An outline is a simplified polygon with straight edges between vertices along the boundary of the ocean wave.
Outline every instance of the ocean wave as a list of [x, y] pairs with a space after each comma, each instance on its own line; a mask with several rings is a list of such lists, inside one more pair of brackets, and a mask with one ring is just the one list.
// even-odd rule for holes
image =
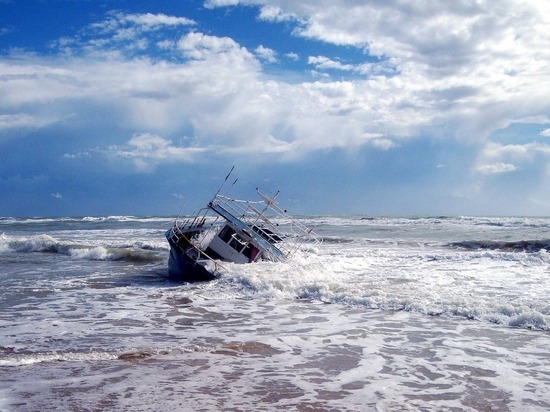
[[159, 249], [155, 244], [140, 241], [124, 246], [92, 245], [87, 245], [70, 242], [62, 241], [46, 234], [20, 238], [12, 237], [2, 234], [0, 237], [0, 253], [7, 253], [11, 252], [22, 253], [50, 253], [67, 255], [77, 259], [89, 260], [112, 261], [149, 262], [161, 261], [165, 258], [164, 253], [159, 253]]
[[331, 304], [345, 305], [368, 310], [397, 311], [404, 311], [429, 316], [455, 318], [499, 325], [506, 327], [545, 331], [550, 331], [550, 313], [546, 313], [543, 309], [534, 309], [528, 305], [516, 307], [511, 311], [506, 308], [495, 306], [478, 306], [473, 302], [466, 306], [452, 302], [427, 303], [423, 298], [413, 296], [398, 298], [389, 294], [381, 294], [374, 292], [372, 296], [358, 296], [354, 293], [346, 290], [346, 286], [331, 286], [324, 283], [312, 283], [295, 286], [294, 290], [281, 290], [277, 284], [259, 286], [257, 282], [245, 277], [231, 278], [230, 283], [238, 284], [244, 289], [248, 289], [250, 294], [272, 299], [281, 298], [281, 297]]
[[11, 217], [0, 217], [0, 224], [8, 225], [19, 224], [25, 225], [32, 224], [47, 224], [59, 222], [78, 222], [82, 220], [81, 218], [67, 217], [50, 218], [36, 217], [23, 218]]
[[213, 352], [219, 348], [216, 346], [203, 346], [194, 344], [181, 346], [179, 344], [175, 346], [165, 346], [141, 348], [114, 348], [111, 350], [100, 350], [64, 351], [65, 350], [48, 352], [36, 351], [25, 349], [16, 349], [12, 347], [6, 347], [0, 346], [0, 367], [14, 367], [32, 365], [37, 364], [63, 362], [82, 362], [113, 361], [136, 362], [150, 357], [167, 355], [173, 353], [180, 354], [184, 352], [192, 353], [201, 352]]
[[117, 221], [121, 221], [123, 222], [136, 220], [137, 218], [134, 216], [116, 215], [112, 215], [114, 216], [86, 216], [82, 218], [82, 221], [89, 222], [98, 222]]
[[75, 222], [94, 223], [117, 222], [169, 222], [173, 220], [173, 217], [153, 216], [143, 216], [121, 215], [112, 215], [110, 216], [94, 216], [72, 217], [54, 217], [50, 218], [46, 217], [27, 217], [23, 218], [19, 217], [0, 217], [0, 225], [27, 224], [47, 224], [65, 222]]
[[[25, 366], [37, 364], [61, 362], [79, 362], [112, 361], [116, 360], [129, 362], [133, 362], [153, 356], [169, 353], [174, 348], [161, 348], [142, 350], [144, 349], [101, 351], [94, 350], [77, 352], [68, 351], [50, 352], [36, 352], [25, 350], [19, 351], [12, 348], [0, 347], [0, 355], [2, 355], [2, 359], [0, 359], [0, 367], [12, 367]], [[187, 350], [192, 352], [192, 349]]]
[[167, 242], [162, 241], [162, 243], [156, 242], [135, 241], [130, 243], [124, 243], [118, 247], [129, 249], [140, 249], [150, 251], [161, 251], [165, 252], [169, 250], [169, 247]]
[[70, 250], [70, 255], [76, 258], [86, 260], [113, 261], [141, 262], [143, 263], [160, 261], [164, 260], [164, 256], [149, 250], [134, 248], [108, 248], [100, 246], [89, 248], [84, 247], [82, 248], [75, 248]]
[[456, 318], [510, 327], [546, 331], [550, 331], [550, 308], [547, 304], [545, 290], [536, 288], [534, 281], [545, 274], [538, 270], [530, 275], [532, 280], [514, 278], [517, 284], [508, 290], [493, 285], [500, 280], [491, 275], [496, 260], [486, 257], [487, 270], [474, 262], [475, 270], [469, 270], [461, 265], [473, 266], [464, 259], [432, 262], [420, 256], [406, 261], [397, 261], [398, 257], [393, 258], [393, 267], [383, 263], [390, 258], [392, 251], [366, 254], [358, 250], [358, 254], [334, 255], [320, 255], [300, 256], [290, 262], [281, 263], [263, 262], [252, 265], [242, 265], [228, 264], [224, 265], [217, 287], [225, 296], [273, 300], [291, 300], [296, 299], [355, 307], [367, 310], [402, 311], [447, 318]]
[[503, 229], [506, 228], [537, 228], [548, 229], [550, 226], [550, 218], [546, 217], [487, 217], [449, 216], [404, 217], [366, 216], [298, 216], [307, 224], [316, 228], [319, 226], [353, 226], [376, 227], [381, 226], [390, 228], [395, 227], [416, 227], [429, 226], [434, 227], [443, 226], [451, 228], [465, 228], [470, 227], [477, 230], [485, 228]]
[[98, 223], [111, 222], [165, 222], [171, 220], [172, 218], [161, 217], [157, 216], [143, 216], [143, 217], [128, 215], [113, 215], [109, 216], [86, 216], [79, 219], [84, 222]]
[[26, 253], [33, 252], [56, 253], [60, 253], [67, 254], [71, 245], [63, 243], [49, 235], [44, 234], [28, 237], [13, 237], [3, 234], [0, 237], [0, 251], [9, 252], [19, 252]]
[[356, 239], [347, 237], [331, 236], [325, 236], [320, 238], [321, 243], [326, 244], [345, 244], [352, 243], [356, 241]]
[[449, 247], [453, 247], [474, 250], [491, 250], [521, 252], [531, 252], [550, 251], [550, 239], [542, 239], [540, 240], [530, 240], [508, 241], [495, 241], [491, 240], [475, 241], [476, 240], [453, 242], [448, 244]]
[[3, 353], [2, 359], [0, 359], [0, 367], [10, 367], [25, 366], [42, 363], [46, 363], [70, 361], [84, 362], [93, 361], [101, 361], [118, 359], [118, 354], [106, 352], [64, 352], [39, 353], [27, 352], [19, 353], [8, 348], [0, 348], [0, 353]]

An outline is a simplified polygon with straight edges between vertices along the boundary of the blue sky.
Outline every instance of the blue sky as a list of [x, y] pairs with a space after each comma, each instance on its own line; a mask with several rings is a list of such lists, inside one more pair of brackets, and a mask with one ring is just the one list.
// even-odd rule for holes
[[498, 2], [457, 0], [452, 2], [324, 0], [174, 0], [158, 2], [137, 0], [0, 0], [0, 216], [169, 215], [202, 206], [234, 164], [241, 191], [260, 186], [269, 194], [281, 189], [280, 201], [296, 214], [426, 215], [550, 215], [550, 4], [546, 1], [503, 0]]

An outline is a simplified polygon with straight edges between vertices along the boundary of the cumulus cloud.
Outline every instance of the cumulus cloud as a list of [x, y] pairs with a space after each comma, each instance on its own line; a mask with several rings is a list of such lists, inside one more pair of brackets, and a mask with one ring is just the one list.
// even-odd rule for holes
[[140, 14], [127, 14], [120, 12], [110, 12], [105, 20], [93, 24], [81, 30], [77, 36], [71, 37], [64, 37], [52, 43], [52, 47], [67, 55], [95, 54], [101, 56], [115, 58], [125, 55], [130, 56], [148, 49], [152, 45], [156, 45], [160, 48], [166, 47], [168, 43], [165, 38], [154, 42], [154, 33], [161, 30], [177, 29], [181, 27], [192, 27], [197, 24], [194, 20], [182, 17], [148, 13]]
[[260, 59], [270, 63], [274, 63], [277, 62], [277, 53], [272, 49], [265, 47], [262, 44], [255, 49], [255, 53]]
[[490, 142], [480, 151], [475, 168], [477, 171], [487, 175], [492, 175], [513, 172], [522, 169], [544, 168], [546, 164], [550, 161], [550, 146], [540, 143], [518, 144], [511, 144], [503, 145]]
[[170, 26], [193, 26], [197, 23], [191, 19], [183, 17], [170, 16], [161, 13], [159, 14], [146, 13], [142, 14], [127, 14], [120, 12], [111, 12], [109, 18], [104, 21], [90, 25], [90, 28], [102, 32], [116, 35], [123, 35], [125, 28], [133, 27], [143, 31], [153, 30], [157, 30], [163, 27]]
[[111, 157], [127, 159], [132, 161], [136, 169], [141, 172], [148, 172], [153, 171], [158, 164], [165, 161], [170, 162], [178, 161], [187, 162], [192, 162], [196, 156], [205, 151], [204, 148], [183, 147], [175, 146], [171, 140], [155, 135], [148, 133], [134, 135], [125, 145], [121, 146], [114, 145], [110, 147], [107, 153]]
[[164, 26], [189, 26], [196, 25], [196, 22], [191, 19], [183, 17], [169, 16], [161, 13], [159, 14], [146, 13], [144, 14], [118, 14], [120, 23], [132, 23], [137, 24], [145, 28], [150, 28], [155, 29]]
[[66, 159], [78, 159], [91, 158], [92, 156], [93, 155], [89, 152], [86, 151], [82, 152], [70, 153], [66, 153], [62, 156]]
[[[58, 40], [59, 57], [9, 56], [1, 61], [0, 106], [20, 113], [0, 118], [0, 129], [30, 124], [38, 106], [47, 111], [49, 118], [93, 123], [93, 116], [100, 107], [107, 114], [102, 121], [142, 135], [112, 150], [120, 157], [154, 162], [188, 160], [191, 148], [178, 148], [158, 136], [192, 135], [196, 146], [191, 150], [218, 148], [219, 152], [244, 153], [283, 153], [287, 156], [303, 156], [312, 151], [368, 145], [385, 150], [397, 146], [400, 139], [423, 136], [484, 141], [495, 130], [527, 118], [542, 118], [550, 112], [550, 76], [545, 68], [550, 58], [548, 26], [550, 11], [545, 2], [506, 1], [497, 6], [483, 2], [424, 3], [378, 2], [289, 1], [209, 0], [204, 7], [225, 7], [240, 4], [257, 7], [259, 19], [266, 22], [294, 24], [294, 35], [355, 49], [364, 53], [364, 61], [351, 63], [344, 59], [314, 53], [307, 60], [321, 78], [286, 81], [283, 76], [269, 77], [262, 69], [262, 64], [276, 60], [279, 51], [257, 44], [249, 50], [234, 39], [201, 32], [194, 21], [185, 17], [146, 13], [140, 14], [109, 13], [106, 18], [73, 37]], [[501, 151], [499, 156], [482, 153], [477, 166], [517, 164]], [[75, 107], [91, 108], [88, 121], [84, 110], [75, 116]], [[150, 47], [167, 53], [166, 59], [150, 52]], [[352, 75], [348, 80], [338, 77], [334, 71]], [[299, 55], [290, 52], [285, 56], [298, 61]], [[158, 140], [143, 137], [143, 130]], [[188, 30], [166, 32], [159, 28]]]
[[488, 143], [480, 154], [485, 158], [492, 159], [502, 159], [504, 158], [516, 160], [532, 159], [535, 155], [550, 155], [550, 146], [540, 143], [518, 144], [511, 144], [503, 145], [495, 143]]
[[55, 122], [55, 120], [27, 114], [0, 114], [0, 132], [5, 131], [20, 129], [35, 129], [40, 128]]
[[324, 56], [310, 56], [308, 59], [308, 63], [314, 65], [316, 69], [327, 70], [335, 70], [350, 71], [354, 70], [354, 66], [349, 64], [342, 64], [341, 62], [330, 59]]
[[[462, 68], [483, 62], [496, 66], [504, 64], [518, 71], [516, 57], [521, 58], [522, 69], [528, 69], [528, 56], [540, 56], [540, 35], [547, 39], [549, 35], [542, 33], [547, 22], [549, 7], [546, 2], [540, 1], [528, 3], [510, 0], [496, 7], [490, 2], [455, 1], [451, 4], [418, 2], [406, 3], [394, 1], [359, 3], [346, 0], [336, 5], [330, 0], [316, 1], [316, 7], [311, 7], [311, 2], [303, 0], [289, 2], [284, 0], [272, 0], [270, 8], [280, 9], [277, 14], [285, 13], [301, 19], [305, 23], [295, 32], [302, 36], [342, 45], [364, 47], [372, 54], [380, 56], [392, 56], [404, 63], [424, 63], [427, 70], [449, 70], [448, 74], [460, 72]], [[511, 67], [509, 58], [513, 58], [515, 64]], [[526, 50], [529, 46], [533, 46], [532, 50]], [[540, 66], [541, 62], [534, 64]]]
[[178, 48], [188, 57], [193, 59], [202, 60], [219, 55], [241, 54], [247, 57], [251, 56], [245, 49], [240, 47], [239, 44], [229, 37], [222, 37], [212, 36], [197, 32], [192, 32], [182, 37], [178, 43]]
[[[406, 3], [396, 1], [359, 3], [350, 1], [335, 3], [329, 0], [315, 1], [315, 8], [308, 0], [274, 0], [268, 1], [241, 0], [230, 4], [259, 5], [259, 18], [268, 21], [292, 21], [296, 22], [295, 35], [337, 45], [364, 49], [366, 55], [379, 57], [379, 61], [367, 61], [361, 65], [354, 65], [323, 56], [310, 57], [309, 63], [316, 66], [315, 73], [328, 80], [330, 76], [323, 70], [337, 70], [381, 77], [357, 86], [357, 95], [372, 93], [379, 106], [383, 106], [378, 113], [390, 123], [412, 114], [418, 119], [415, 126], [401, 128], [402, 136], [425, 132], [425, 125], [433, 125], [433, 130], [445, 125], [446, 130], [454, 130], [454, 136], [466, 139], [484, 139], [494, 130], [529, 117], [549, 113], [550, 107], [546, 95], [550, 85], [550, 76], [545, 68], [550, 58], [550, 49], [541, 45], [550, 43], [550, 3], [539, 1], [525, 3], [519, 0], [511, 0], [500, 3], [460, 1], [449, 3], [418, 2]], [[210, 1], [210, 7], [222, 7], [228, 4], [224, 1]], [[456, 90], [469, 90], [469, 94], [455, 95]], [[396, 129], [392, 124], [390, 133]]]
[[371, 78], [375, 76], [389, 76], [397, 74], [398, 68], [396, 67], [391, 59], [386, 59], [380, 62], [373, 63], [371, 62], [356, 64], [343, 63], [338, 60], [331, 59], [325, 56], [308, 56], [308, 63], [314, 66], [316, 71], [333, 71], [333, 70], [345, 72], [352, 72], [367, 76]]
[[286, 56], [286, 57], [294, 61], [298, 61], [300, 58], [298, 54], [294, 52], [290, 52], [284, 55]]
[[262, 20], [274, 22], [280, 22], [287, 21], [296, 20], [297, 18], [296, 14], [292, 13], [286, 13], [282, 11], [281, 7], [273, 5], [266, 5], [261, 7], [259, 17]]
[[491, 164], [487, 165], [479, 166], [477, 170], [483, 174], [498, 174], [515, 171], [516, 167], [515, 166], [511, 164], [501, 163], [494, 163], [496, 164]]
[[239, 0], [206, 0], [204, 3], [204, 7], [207, 8], [225, 7], [229, 6], [233, 6], [237, 5], [243, 1]]

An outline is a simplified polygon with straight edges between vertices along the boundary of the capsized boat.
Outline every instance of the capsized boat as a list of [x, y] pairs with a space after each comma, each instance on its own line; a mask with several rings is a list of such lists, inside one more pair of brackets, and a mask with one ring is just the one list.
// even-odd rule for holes
[[276, 203], [277, 192], [272, 198], [255, 189], [260, 200], [254, 201], [236, 199], [220, 193], [221, 187], [214, 197], [195, 215], [180, 221], [176, 219], [172, 227], [166, 231], [166, 237], [170, 245], [170, 252], [168, 266], [170, 279], [188, 281], [208, 281], [219, 277], [223, 262], [244, 263], [253, 263], [261, 260], [272, 261], [284, 261], [306, 245], [320, 243], [312, 230], [290, 215]]

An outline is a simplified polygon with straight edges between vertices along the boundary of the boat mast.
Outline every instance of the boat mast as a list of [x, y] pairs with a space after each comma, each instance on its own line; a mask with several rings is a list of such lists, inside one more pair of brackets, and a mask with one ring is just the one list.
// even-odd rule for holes
[[[225, 185], [225, 184], [232, 173], [235, 167], [233, 165], [229, 172], [226, 176], [222, 184], [219, 188], [214, 197], [215, 198], [218, 196]], [[239, 178], [237, 178], [228, 190], [229, 192], [230, 188], [234, 186], [238, 179]]]

